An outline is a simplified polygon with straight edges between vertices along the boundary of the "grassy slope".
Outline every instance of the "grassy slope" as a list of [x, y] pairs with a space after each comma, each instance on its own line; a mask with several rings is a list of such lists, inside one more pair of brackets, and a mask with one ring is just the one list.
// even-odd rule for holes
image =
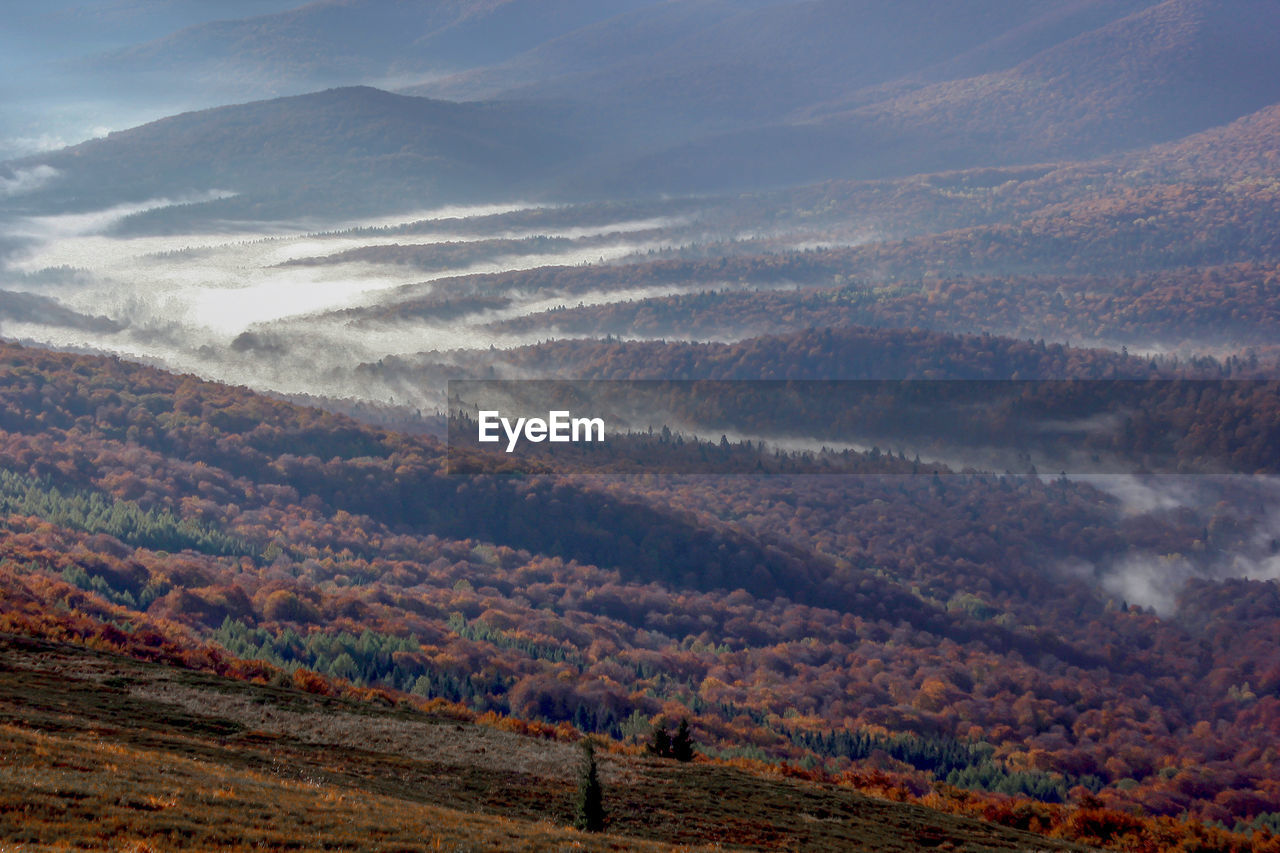
[[873, 799], [840, 788], [762, 776], [708, 763], [685, 765], [615, 754], [601, 756], [610, 834], [591, 837], [564, 827], [572, 813], [577, 748], [402, 709], [358, 704], [146, 663], [75, 647], [0, 636], [0, 839], [52, 849], [79, 847], [119, 849], [465, 850], [524, 849], [664, 850], [673, 845], [721, 844], [729, 848], [811, 850], [1024, 850], [1074, 849], [1059, 842], [914, 806]]

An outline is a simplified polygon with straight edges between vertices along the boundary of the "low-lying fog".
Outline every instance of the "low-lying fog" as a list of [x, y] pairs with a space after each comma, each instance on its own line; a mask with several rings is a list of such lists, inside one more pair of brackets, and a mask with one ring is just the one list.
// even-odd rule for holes
[[[0, 290], [37, 296], [50, 310], [34, 310], [29, 297], [16, 309], [0, 301], [0, 335], [56, 347], [101, 350], [263, 390], [356, 398], [374, 402], [433, 408], [441, 400], [434, 389], [372, 383], [367, 372], [353, 379], [355, 367], [387, 357], [439, 350], [505, 348], [537, 342], [547, 333], [496, 334], [483, 326], [567, 304], [596, 304], [684, 292], [682, 286], [636, 286], [568, 295], [544, 290], [507, 290], [501, 307], [433, 318], [429, 311], [398, 319], [391, 307], [404, 300], [447, 295], [449, 277], [532, 269], [541, 266], [609, 263], [670, 247], [658, 233], [680, 221], [664, 217], [570, 222], [558, 228], [502, 227], [501, 216], [531, 209], [523, 204], [447, 208], [308, 227], [287, 223], [251, 223], [216, 231], [160, 236], [122, 236], [116, 228], [132, 214], [221, 197], [214, 191], [198, 196], [154, 201], [86, 213], [15, 219], [6, 224], [7, 239], [16, 246], [4, 257]], [[346, 260], [339, 254], [369, 247], [447, 247], [456, 252], [460, 244], [473, 244], [462, 260], [423, 269], [389, 260]], [[378, 308], [376, 319], [350, 311], [360, 308]], [[468, 232], [467, 223], [484, 219], [484, 227]]]
[[[603, 216], [598, 209], [555, 210], [555, 228], [529, 225], [540, 209], [521, 204], [442, 209], [338, 223], [221, 223], [217, 231], [159, 236], [132, 236], [119, 227], [133, 214], [219, 198], [213, 193], [61, 216], [11, 218], [0, 226], [0, 336], [61, 348], [102, 351], [275, 393], [341, 398], [432, 412], [443, 404], [443, 384], [453, 365], [479, 363], [488, 351], [530, 344], [559, 334], [549, 309], [667, 296], [706, 287], [633, 281], [608, 289], [562, 293], [515, 283], [459, 282], [457, 276], [527, 270], [543, 266], [624, 263], [686, 242], [682, 218]], [[1065, 563], [1066, 569], [1129, 601], [1170, 614], [1187, 579], [1194, 576], [1280, 578], [1280, 484], [1258, 480], [1248, 500], [1228, 510], [1253, 519], [1253, 538], [1208, 562], [1190, 556], [1135, 552], [1108, 565]], [[1202, 512], [1215, 505], [1198, 480], [1099, 478], [1092, 484], [1120, 499], [1117, 514], [1160, 513], [1191, 506]], [[51, 176], [34, 172], [16, 174], [0, 187], [0, 195], [19, 196]], [[501, 323], [523, 317], [539, 317], [531, 331], [507, 331]], [[380, 370], [383, 360], [410, 368]]]

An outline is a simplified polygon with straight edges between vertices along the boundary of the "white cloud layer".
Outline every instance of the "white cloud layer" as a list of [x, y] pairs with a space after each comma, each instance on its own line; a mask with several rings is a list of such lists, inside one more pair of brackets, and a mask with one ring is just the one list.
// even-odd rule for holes
[[0, 197], [9, 197], [20, 196], [40, 188], [59, 175], [58, 170], [50, 166], [42, 164], [30, 169], [15, 169], [11, 178], [0, 175]]
[[[0, 333], [58, 347], [89, 347], [265, 390], [404, 402], [403, 378], [354, 381], [358, 365], [387, 357], [439, 350], [518, 346], [548, 337], [548, 330], [515, 335], [486, 330], [485, 323], [537, 313], [563, 304], [598, 304], [677, 292], [688, 288], [643, 286], [568, 295], [536, 290], [505, 293], [507, 306], [463, 316], [360, 319], [341, 314], [344, 309], [384, 306], [434, 293], [438, 282], [453, 276], [526, 270], [550, 264], [572, 265], [613, 261], [667, 245], [638, 235], [674, 221], [660, 218], [619, 221], [569, 221], [559, 228], [495, 227], [491, 217], [530, 209], [527, 203], [447, 207], [338, 223], [240, 223], [223, 230], [160, 236], [117, 235], [112, 229], [130, 215], [171, 205], [211, 200], [228, 194], [215, 191], [176, 199], [159, 199], [75, 214], [22, 218], [6, 229], [25, 243], [5, 259], [0, 288], [48, 296], [81, 315], [110, 317], [124, 328], [117, 332], [6, 321]], [[542, 237], [559, 239], [552, 250], [545, 241], [530, 242], [529, 251], [507, 243], [443, 269], [424, 271], [405, 264], [333, 260], [336, 254], [363, 247], [453, 244], [491, 240], [518, 241]], [[267, 350], [236, 340], [246, 333], [271, 342]], [[327, 258], [323, 264], [287, 264], [306, 258]], [[465, 225], [470, 218], [478, 221], [473, 233]], [[424, 391], [418, 402], [436, 399]]]

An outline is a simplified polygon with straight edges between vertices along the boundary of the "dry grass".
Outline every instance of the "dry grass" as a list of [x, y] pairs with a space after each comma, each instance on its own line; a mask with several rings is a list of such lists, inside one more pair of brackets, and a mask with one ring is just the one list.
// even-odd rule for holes
[[0, 751], [5, 759], [0, 771], [0, 828], [7, 843], [29, 849], [168, 850], [172, 849], [397, 851], [402, 850], [661, 850], [669, 846], [630, 839], [585, 836], [561, 826], [458, 811], [311, 781], [294, 781], [274, 774], [227, 767], [210, 761], [182, 758], [167, 752], [104, 743], [86, 735], [48, 735], [11, 725], [0, 726]]
[[914, 806], [871, 799], [841, 788], [763, 776], [713, 764], [686, 765], [601, 753], [610, 835], [591, 836], [570, 830], [577, 748], [401, 709], [386, 709], [145, 664], [103, 654], [0, 637], [0, 851], [80, 849], [358, 850], [371, 851], [770, 849], [803, 850], [1018, 850], [1071, 849], [1058, 842]]

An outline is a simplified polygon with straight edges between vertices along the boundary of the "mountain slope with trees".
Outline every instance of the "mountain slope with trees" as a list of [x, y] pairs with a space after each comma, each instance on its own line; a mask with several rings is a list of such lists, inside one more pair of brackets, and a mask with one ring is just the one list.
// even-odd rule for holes
[[[0, 461], [14, 483], [0, 552], [7, 589], [6, 629], [61, 634], [58, 600], [121, 625], [137, 612], [134, 632], [160, 626], [286, 670], [313, 670], [354, 683], [643, 743], [655, 718], [687, 718], [702, 749], [714, 756], [803, 761], [841, 773], [884, 751], [883, 765], [924, 791], [942, 783], [1068, 801], [1245, 822], [1279, 810], [1268, 754], [1252, 748], [1280, 706], [1270, 638], [1280, 624], [1269, 583], [1237, 580], [1224, 601], [1252, 601], [1248, 616], [1210, 604], [1195, 586], [1167, 617], [1117, 601], [1105, 578], [1135, 561], [1180, 553], [1206, 567], [1252, 546], [1256, 523], [1209, 499], [1205, 508], [1131, 513], [1089, 485], [998, 477], [674, 478], [627, 480], [455, 477], [443, 473], [443, 450], [435, 441], [369, 429], [344, 418], [121, 362], [7, 347], [0, 385]], [[761, 340], [758, 355], [772, 365], [810, 351], [800, 340], [790, 356]], [[80, 635], [125, 644], [120, 627], [85, 625]], [[839, 730], [859, 733], [861, 746], [827, 739]]]

